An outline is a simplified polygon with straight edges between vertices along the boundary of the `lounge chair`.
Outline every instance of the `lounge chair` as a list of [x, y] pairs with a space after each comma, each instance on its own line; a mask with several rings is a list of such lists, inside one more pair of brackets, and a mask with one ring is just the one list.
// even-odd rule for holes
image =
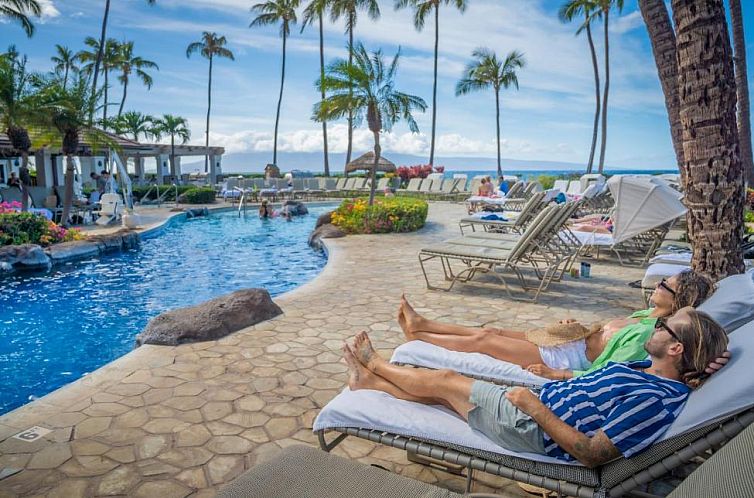
[[414, 193], [419, 192], [422, 182], [422, 178], [411, 178], [408, 183], [407, 187], [404, 189], [399, 189], [398, 192], [399, 194], [408, 193]]
[[[470, 490], [474, 469], [553, 490], [566, 495], [587, 498], [621, 496], [646, 484], [698, 456], [703, 455], [736, 436], [754, 422], [754, 380], [750, 374], [750, 366], [754, 360], [754, 322], [749, 322], [730, 335], [729, 347], [733, 356], [730, 363], [709, 379], [705, 385], [693, 392], [677, 419], [659, 441], [646, 451], [631, 458], [619, 458], [594, 469], [567, 463], [545, 456], [512, 452], [496, 445], [482, 435], [470, 429], [467, 423], [444, 408], [417, 404], [396, 399], [377, 391], [343, 391], [322, 410], [314, 424], [322, 448], [329, 451], [349, 435], [405, 450], [418, 455], [468, 468], [467, 485]], [[326, 434], [330, 430], [341, 434], [331, 442], [327, 441]]]
[[519, 232], [523, 230], [538, 212], [540, 212], [547, 205], [545, 192], [540, 192], [533, 195], [524, 205], [519, 213], [509, 213], [503, 212], [500, 217], [506, 220], [483, 219], [484, 212], [480, 212], [463, 218], [459, 221], [459, 227], [462, 235], [465, 235], [464, 230], [470, 228], [472, 232], [476, 232], [478, 228], [483, 231], [506, 232], [510, 231]]
[[120, 195], [115, 193], [106, 193], [101, 196], [100, 203], [101, 207], [100, 211], [96, 213], [98, 217], [95, 223], [104, 226], [117, 221], [120, 217], [124, 208], [124, 205]]
[[558, 190], [563, 193], [567, 193], [569, 184], [568, 180], [556, 180], [554, 183], [553, 188]]
[[585, 249], [583, 255], [594, 253], [598, 259], [605, 248], [616, 255], [621, 265], [642, 265], [647, 263], [661, 245], [674, 223], [672, 221], [640, 233], [624, 241], [616, 242], [613, 234], [575, 231], [571, 232], [579, 241]]
[[567, 195], [572, 196], [577, 196], [581, 195], [582, 191], [581, 186], [581, 182], [578, 180], [573, 180], [569, 182], [568, 188], [566, 192]]
[[423, 194], [425, 195], [429, 193], [432, 189], [433, 184], [434, 184], [438, 181], [427, 178], [425, 178], [422, 182], [422, 183], [418, 191], [419, 194]]
[[458, 186], [462, 180], [455, 178], [451, 179], [444, 179], [441, 187], [439, 191], [434, 194], [436, 198], [443, 199], [449, 199], [456, 196], [459, 191]]

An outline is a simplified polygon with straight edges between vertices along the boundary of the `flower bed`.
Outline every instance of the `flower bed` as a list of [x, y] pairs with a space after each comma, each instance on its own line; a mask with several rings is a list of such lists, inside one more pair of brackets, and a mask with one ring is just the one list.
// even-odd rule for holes
[[428, 210], [428, 205], [426, 201], [420, 199], [388, 197], [375, 199], [373, 206], [369, 207], [367, 199], [363, 198], [344, 200], [332, 215], [332, 223], [347, 233], [356, 234], [405, 232], [415, 231], [423, 227], [426, 221]]
[[36, 244], [42, 246], [47, 246], [58, 243], [84, 239], [84, 235], [78, 230], [64, 228], [40, 215], [27, 212], [20, 212], [21, 204], [16, 202], [0, 203], [0, 246], [27, 244]]

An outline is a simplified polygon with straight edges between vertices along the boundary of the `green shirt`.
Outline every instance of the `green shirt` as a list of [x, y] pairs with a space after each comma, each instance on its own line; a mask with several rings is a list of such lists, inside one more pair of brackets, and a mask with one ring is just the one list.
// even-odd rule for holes
[[573, 370], [573, 376], [577, 377], [605, 367], [610, 362], [622, 362], [642, 360], [648, 356], [644, 346], [654, 331], [656, 318], [649, 317], [651, 309], [634, 312], [629, 318], [640, 318], [639, 322], [625, 326], [621, 329], [610, 339], [602, 353], [598, 356], [587, 370]]

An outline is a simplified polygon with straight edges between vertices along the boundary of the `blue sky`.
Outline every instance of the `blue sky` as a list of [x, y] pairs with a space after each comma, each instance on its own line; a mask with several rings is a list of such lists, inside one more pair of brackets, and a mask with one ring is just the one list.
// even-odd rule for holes
[[[559, 0], [471, 0], [463, 16], [449, 7], [441, 10], [440, 75], [438, 86], [438, 156], [495, 156], [494, 96], [491, 91], [455, 98], [453, 89], [474, 47], [486, 46], [503, 55], [515, 48], [525, 53], [528, 65], [519, 75], [520, 91], [505, 91], [502, 100], [503, 157], [516, 159], [565, 161], [585, 164], [589, 151], [594, 104], [593, 78], [586, 38], [574, 36], [576, 25], [561, 25], [556, 16]], [[112, 38], [134, 40], [136, 53], [159, 64], [152, 91], [132, 82], [126, 108], [152, 114], [174, 113], [190, 119], [193, 143], [203, 143], [208, 61], [199, 57], [185, 58], [185, 48], [205, 30], [225, 34], [236, 61], [219, 60], [215, 67], [211, 143], [225, 146], [228, 153], [271, 150], [276, 101], [279, 88], [281, 40], [276, 27], [249, 29], [251, 2], [244, 0], [159, 0], [153, 8], [141, 0], [115, 0], [112, 7], [108, 33]], [[628, 0], [622, 14], [611, 22], [611, 83], [607, 154], [607, 165], [615, 167], [661, 168], [675, 165], [662, 95], [646, 33], [635, 0]], [[315, 26], [300, 34], [296, 27], [289, 42], [286, 84], [281, 118], [279, 146], [281, 151], [321, 151], [321, 125], [310, 120], [312, 104], [319, 99], [313, 83], [319, 73], [318, 34]], [[393, 11], [393, 1], [380, 1], [382, 19], [373, 22], [361, 14], [355, 36], [371, 49], [381, 48], [390, 56], [401, 46], [403, 55], [397, 87], [431, 102], [433, 29], [430, 23], [423, 32], [415, 32], [409, 11]], [[104, 0], [44, 0], [45, 14], [33, 39], [27, 39], [18, 26], [0, 22], [0, 38], [28, 54], [32, 68], [47, 71], [56, 42], [80, 50], [85, 36], [98, 36]], [[383, 139], [383, 150], [428, 156], [431, 113], [417, 115], [421, 134], [413, 135], [401, 124]], [[346, 55], [342, 23], [326, 23], [326, 59]], [[332, 152], [345, 152], [346, 132], [344, 123], [332, 123], [330, 130]], [[752, 8], [744, 1], [749, 58], [754, 58]], [[372, 137], [364, 128], [355, 132], [355, 151], [370, 149]], [[113, 101], [120, 98], [120, 87], [112, 88]], [[601, 36], [597, 36], [598, 52], [602, 54]]]

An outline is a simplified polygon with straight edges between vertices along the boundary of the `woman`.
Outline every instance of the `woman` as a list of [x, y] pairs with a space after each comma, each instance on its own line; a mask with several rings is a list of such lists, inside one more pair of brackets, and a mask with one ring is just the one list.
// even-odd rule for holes
[[269, 205], [269, 201], [265, 198], [261, 203], [259, 210], [259, 217], [262, 219], [272, 218], [274, 215], [274, 211]]
[[606, 366], [608, 362], [621, 362], [645, 359], [644, 345], [654, 329], [657, 319], [670, 317], [678, 310], [686, 306], [697, 307], [715, 290], [712, 282], [704, 276], [689, 270], [658, 283], [652, 298], [653, 308], [636, 312], [626, 318], [612, 320], [600, 327], [588, 329], [570, 319], [561, 321], [554, 329], [564, 329], [566, 334], [574, 331], [574, 340], [563, 340], [563, 336], [551, 338], [549, 343], [543, 331], [525, 332], [447, 324], [426, 319], [415, 312], [403, 296], [397, 320], [408, 340], [422, 340], [454, 351], [483, 353], [498, 359], [519, 365], [540, 376], [555, 380], [562, 380], [585, 374]]

